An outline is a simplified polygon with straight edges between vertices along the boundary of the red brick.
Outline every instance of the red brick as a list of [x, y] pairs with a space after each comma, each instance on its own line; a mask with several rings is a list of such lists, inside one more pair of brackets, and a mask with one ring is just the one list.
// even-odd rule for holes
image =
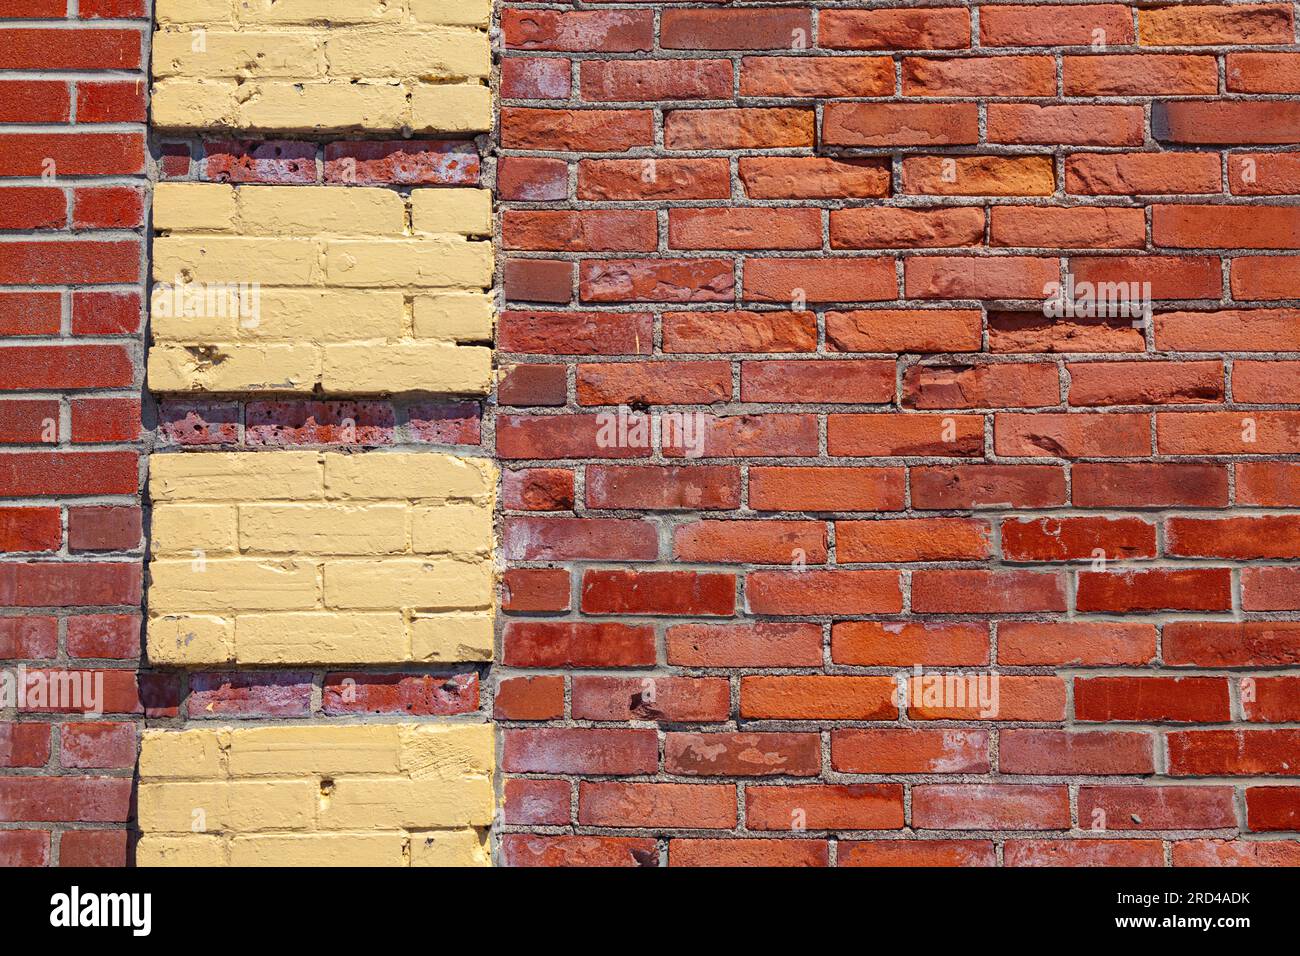
[[1219, 507], [1227, 504], [1228, 478], [1226, 469], [1216, 464], [1127, 462], [1123, 463], [1077, 463], [1072, 468], [1072, 487], [1074, 503], [1080, 507]]
[[501, 766], [506, 772], [563, 773], [599, 776], [604, 775], [654, 773], [658, 765], [658, 749], [655, 731], [638, 729], [556, 728], [505, 729]]
[[532, 202], [564, 200], [568, 193], [568, 164], [562, 160], [554, 159], [510, 156], [501, 158], [498, 162], [497, 177], [497, 193], [499, 199]]
[[0, 507], [0, 551], [11, 552], [51, 552], [59, 550], [62, 542], [62, 527], [60, 511], [56, 508], [20, 507]]
[[606, 622], [516, 621], [507, 622], [503, 638], [503, 661], [510, 666], [537, 667], [624, 667], [652, 665], [656, 658], [654, 634], [650, 627]]
[[1081, 839], [1077, 840], [1009, 840], [1004, 846], [1005, 866], [1070, 867], [1098, 866], [1105, 867], [1162, 867], [1164, 863], [1163, 843], [1156, 840], [1122, 840]]
[[48, 616], [5, 616], [0, 619], [0, 657], [8, 660], [47, 659], [54, 657], [58, 646], [58, 623], [56, 618]]
[[1229, 776], [1234, 775], [1257, 776], [1264, 775], [1295, 776], [1296, 757], [1300, 757], [1300, 730], [1236, 730], [1181, 731], [1167, 734], [1170, 776]]
[[[480, 180], [481, 165], [478, 149], [473, 142], [432, 140], [394, 140], [328, 143], [323, 150], [325, 183], [415, 185], [476, 185]], [[246, 148], [254, 163], [249, 179], [236, 179], [232, 172], [231, 181], [315, 182], [315, 148], [312, 144], [250, 143]], [[210, 154], [208, 162], [210, 176], [213, 162]]]
[[996, 867], [996, 852], [992, 841], [959, 840], [897, 839], [876, 841], [842, 840], [838, 842], [837, 866], [854, 867]]
[[132, 550], [140, 547], [142, 531], [142, 516], [140, 508], [132, 506], [93, 506], [68, 508], [68, 546], [70, 551], [117, 551]]
[[1251, 787], [1246, 793], [1248, 826], [1252, 831], [1294, 831], [1300, 828], [1300, 787]]
[[1066, 829], [1070, 828], [1070, 812], [1067, 788], [1062, 786], [991, 784], [922, 784], [912, 788], [912, 826], [917, 829], [993, 829], [1038, 830]]
[[94, 723], [64, 723], [60, 725], [60, 743], [61, 763], [64, 768], [129, 768], [135, 765], [137, 750], [137, 733], [134, 724], [122, 722], [98, 722]]
[[60, 867], [107, 867], [122, 868], [128, 866], [128, 833], [124, 830], [92, 829], [64, 830], [60, 837]]
[[730, 261], [707, 259], [637, 259], [633, 260], [586, 260], [580, 264], [580, 297], [583, 302], [706, 302], [730, 301], [734, 293], [734, 272]]
[[897, 718], [896, 685], [893, 678], [884, 676], [844, 676], [816, 675], [812, 676], [746, 676], [741, 679], [740, 713], [742, 717], [757, 719], [809, 720], [891, 720]]
[[830, 455], [860, 457], [903, 456], [963, 457], [980, 455], [984, 449], [984, 420], [979, 416], [880, 413], [867, 415], [849, 414], [830, 414], [827, 418], [827, 447]]
[[79, 229], [128, 229], [142, 226], [144, 217], [144, 204], [142, 191], [133, 187], [102, 187], [96, 188], [77, 189], [74, 193], [73, 208], [73, 227]]
[[1170, 609], [1205, 611], [1226, 611], [1231, 609], [1231, 577], [1227, 568], [1155, 568], [1106, 572], [1080, 572], [1076, 594], [1076, 603], [1078, 611], [1132, 613]]
[[663, 341], [665, 351], [675, 353], [807, 353], [816, 349], [816, 318], [811, 312], [791, 312], [715, 311], [711, 312], [674, 312], [663, 315]]
[[900, 784], [876, 783], [841, 785], [755, 786], [746, 789], [746, 827], [753, 830], [837, 830], [901, 829], [904, 824], [903, 789]]
[[517, 569], [508, 569], [503, 576], [501, 604], [503, 610], [519, 612], [564, 611], [569, 609], [569, 575], [566, 569]]
[[[559, 676], [538, 676], [534, 677], [519, 677], [502, 680], [498, 686], [493, 708], [493, 718], [500, 720], [545, 720], [563, 717], [565, 704], [565, 689], [564, 678]], [[567, 785], [564, 789], [564, 803], [567, 811]]]
[[1080, 825], [1086, 828], [1113, 830], [1191, 830], [1236, 827], [1232, 788], [1225, 787], [1123, 786], [1084, 786], [1079, 788], [1078, 807]]
[[11, 867], [43, 867], [49, 865], [50, 855], [50, 832], [44, 830], [22, 829], [7, 829], [0, 832], [0, 866]]
[[1096, 406], [1162, 404], [1188, 404], [1221, 402], [1224, 395], [1224, 375], [1222, 363], [1217, 361], [1187, 362], [1114, 362], [1068, 363], [1066, 367], [1070, 378], [1069, 402], [1073, 405]]
[[566, 59], [550, 57], [509, 57], [501, 61], [501, 95], [508, 99], [568, 99], [571, 89], [571, 62]]
[[72, 297], [72, 330], [74, 335], [107, 335], [136, 333], [141, 327], [141, 294], [136, 291], [116, 292], [74, 291]]
[[21, 563], [15, 562], [0, 563], [0, 606], [28, 607], [137, 605], [141, 596], [141, 567], [139, 562]]
[[140, 632], [141, 622], [138, 614], [92, 614], [75, 616], [67, 618], [67, 648], [70, 656], [78, 658], [128, 660], [140, 657]]
[[999, 770], [1006, 774], [1110, 775], [1154, 773], [1153, 736], [1143, 733], [1103, 731], [1085, 733], [1044, 729], [1008, 729], [1001, 731], [999, 738]]
[[579, 405], [625, 405], [630, 406], [684, 404], [715, 404], [732, 398], [731, 369], [727, 362], [664, 362], [581, 364], [577, 367], [575, 389]]
[[1156, 631], [1154, 625], [1122, 622], [1021, 622], [1005, 621], [998, 624], [998, 658], [1001, 663], [1014, 665], [1077, 664], [1099, 666], [1149, 663], [1156, 655]]
[[803, 839], [792, 840], [772, 839], [699, 839], [675, 838], [669, 841], [669, 866], [750, 868], [757, 867], [820, 867], [829, 865], [829, 849], [826, 841]]
[[[191, 675], [190, 692], [186, 704], [188, 718], [193, 719], [265, 718], [274, 717], [306, 717], [310, 714], [313, 689], [312, 675], [306, 673], [248, 671], [240, 673], [207, 673]], [[343, 703], [341, 679], [348, 675], [339, 675], [339, 679], [334, 681], [333, 700], [327, 700], [324, 692], [322, 701], [330, 711], [341, 712], [335, 705]], [[351, 675], [354, 683], [348, 696], [361, 698], [365, 693], [364, 687], [359, 692], [355, 685], [356, 675]]]
[[664, 736], [665, 772], [687, 776], [817, 776], [821, 766], [820, 740], [817, 733], [795, 732], [742, 733], [730, 732], [706, 733], [670, 732]]
[[892, 259], [835, 257], [813, 261], [801, 259], [751, 258], [744, 259], [744, 278], [742, 296], [746, 301], [792, 304], [830, 302], [841, 303], [883, 301], [894, 298], [898, 292], [894, 263]]
[[608, 466], [592, 465], [586, 469], [586, 498], [588, 507], [602, 509], [686, 510], [724, 510], [736, 508], [740, 500], [740, 473], [738, 468], [722, 466]]
[[[5, 244], [6, 256], [0, 262], [0, 284], [46, 285], [134, 283], [139, 280], [141, 247], [139, 241], [51, 240], [47, 241], [17, 241]], [[103, 355], [113, 347], [94, 347]], [[84, 369], [83, 373], [92, 373], [95, 369]]]
[[937, 96], [1026, 97], [1053, 96], [1056, 91], [1056, 70], [1054, 58], [1046, 56], [1011, 56], [964, 58], [954, 57], [929, 59], [909, 56], [902, 59], [902, 75], [903, 93], [910, 96]]
[[579, 785], [578, 823], [592, 826], [684, 828], [697, 829], [729, 829], [734, 827], [737, 819], [737, 796], [734, 786], [701, 784], [584, 782]]
[[0, 135], [0, 176], [36, 176], [53, 174], [58, 176], [127, 175], [143, 173], [145, 151], [142, 133], [11, 133]]
[[987, 107], [988, 141], [992, 143], [1059, 145], [1118, 146], [1141, 146], [1144, 140], [1145, 120], [1143, 109], [1138, 106], [995, 104]]
[[637, 102], [662, 100], [715, 99], [729, 99], [732, 87], [732, 66], [728, 60], [673, 60], [644, 60], [584, 61], [581, 66], [580, 85], [582, 100], [589, 102]]
[[[593, 159], [580, 161], [578, 165], [578, 197], [587, 200], [653, 200], [724, 199], [730, 196], [729, 167], [725, 159]], [[560, 196], [533, 197], [529, 196], [509, 197], [503, 198], [564, 198]]]
[[1294, 142], [1300, 127], [1300, 104], [1283, 101], [1186, 101], [1153, 103], [1151, 125], [1153, 138], [1162, 142], [1181, 144], [1285, 144]]
[[1295, 866], [1300, 864], [1300, 841], [1235, 841], [1201, 839], [1176, 841], [1172, 845], [1172, 859], [1175, 866], [1227, 867], [1250, 866]]
[[897, 613], [903, 609], [898, 572], [883, 570], [806, 570], [802, 571], [755, 571], [747, 574], [745, 586], [749, 610], [755, 614], [789, 615], [844, 615]]
[[980, 8], [980, 41], [982, 46], [1075, 46], [1090, 45], [1095, 41], [1095, 30], [1101, 30], [1107, 43], [1115, 45], [1130, 45], [1135, 39], [1130, 7], [1116, 4], [1062, 5], [1036, 5], [1030, 6], [1010, 6], [994, 5]]
[[751, 624], [682, 624], [669, 627], [666, 636], [668, 664], [689, 667], [744, 667], [748, 668], [818, 666], [822, 661], [822, 637], [820, 625], [800, 623], [760, 622]]
[[1000, 528], [1004, 555], [1010, 561], [1117, 560], [1154, 557], [1156, 553], [1156, 528], [1154, 524], [1135, 518], [1079, 518], [1007, 519]]
[[989, 662], [989, 639], [987, 625], [967, 623], [946, 624], [853, 621], [835, 623], [832, 628], [831, 654], [834, 663], [864, 666], [959, 665], [980, 665]]
[[[896, 90], [893, 63], [889, 57], [767, 57], [747, 56], [741, 60], [740, 91], [741, 96], [822, 97], [889, 96]], [[730, 93], [730, 71], [723, 97]]]
[[1283, 666], [1300, 664], [1300, 622], [1267, 621], [1217, 622], [1182, 621], [1168, 623], [1164, 629], [1163, 652], [1166, 663], [1173, 665], [1191, 665], [1207, 667], [1263, 666]]
[[145, 85], [142, 81], [131, 80], [122, 82], [98, 83], [78, 82], [76, 88], [77, 92], [76, 109], [78, 123], [144, 122], [146, 118]]
[[1224, 678], [1204, 677], [1096, 677], [1074, 680], [1076, 718], [1083, 721], [1160, 723], [1165, 722], [1198, 722], [1207, 723], [1228, 722], [1231, 718], [1228, 683]]
[[1007, 570], [919, 570], [912, 574], [912, 608], [917, 613], [1021, 613], [1065, 610], [1065, 585], [1062, 577], [1054, 573]]
[[674, 110], [664, 115], [664, 140], [668, 149], [681, 150], [722, 149], [758, 149], [812, 147], [814, 139], [814, 113], [810, 110], [791, 108], [745, 108], [741, 109], [706, 109]]
[[979, 139], [977, 104], [882, 104], [830, 103], [823, 110], [822, 139], [829, 146], [918, 146], [975, 144]]
[[[57, 229], [67, 224], [67, 201], [63, 190], [47, 187], [0, 187], [0, 229], [16, 230]], [[5, 88], [0, 82], [0, 93]]]
[[832, 49], [957, 49], [969, 46], [970, 36], [969, 12], [963, 7], [886, 10], [824, 10], [819, 21], [819, 44]]
[[915, 466], [911, 468], [912, 498], [913, 507], [921, 509], [961, 509], [1002, 507], [1039, 508], [1065, 504], [1065, 480], [1063, 470], [1055, 466], [984, 464], [950, 466]]
[[962, 560], [977, 560], [987, 557], [990, 551], [990, 528], [985, 522], [956, 518], [921, 518], [862, 521], [836, 521], [837, 561], [841, 563], [859, 562], [863, 563]]
[[1052, 406], [1059, 404], [1060, 377], [1056, 365], [1044, 363], [1010, 363], [1002, 364], [942, 366], [934, 365], [913, 365], [906, 369], [903, 378], [903, 403], [906, 407], [922, 409], [975, 408], [1002, 408]]
[[713, 574], [684, 571], [587, 570], [583, 575], [581, 589], [581, 609], [588, 614], [626, 614], [712, 616], [731, 616], [735, 611], [735, 576], [730, 574]]
[[571, 313], [506, 311], [499, 319], [497, 345], [502, 351], [535, 354], [648, 354], [652, 346], [651, 317], [645, 314], [586, 312]]
[[0, 28], [0, 68], [8, 70], [134, 70], [141, 66], [141, 33], [131, 29], [43, 29], [38, 27]]
[[989, 734], [982, 730], [948, 729], [940, 730], [901, 728], [881, 729], [853, 729], [835, 729], [831, 735], [831, 755], [833, 767], [837, 772], [875, 774], [927, 773], [987, 773], [989, 769]]
[[630, 721], [653, 720], [676, 723], [700, 723], [726, 720], [730, 710], [730, 684], [725, 678], [651, 677], [624, 678], [596, 676], [574, 676], [572, 693], [572, 714], [575, 719], [602, 721]]
[[514, 517], [505, 519], [502, 541], [503, 553], [508, 560], [562, 560], [571, 558], [617, 560], [652, 560], [657, 556], [658, 544], [654, 526], [636, 519]]
[[51, 725], [47, 723], [29, 722], [2, 722], [0, 726], [0, 767], [9, 768], [36, 768], [43, 767], [48, 763], [51, 752]]
[[130, 811], [132, 784], [131, 778], [26, 776], [18, 778], [0, 778], [0, 822], [50, 822], [69, 821], [92, 822], [126, 822]]
[[657, 866], [659, 858], [656, 842], [653, 838], [581, 836], [577, 835], [539, 836], [517, 833], [510, 833], [502, 835], [502, 854], [508, 866], [565, 867]]
[[[509, 778], [504, 782], [503, 821], [508, 824], [530, 824], [551, 825], [568, 823], [570, 816], [570, 784], [564, 780]], [[503, 845], [518, 835], [512, 834], [503, 834]], [[510, 865], [520, 865], [513, 860]]]
[[821, 249], [821, 213], [814, 209], [722, 208], [691, 209], [675, 208], [668, 213], [668, 245], [674, 249]]
[[660, 44], [665, 49], [748, 50], [763, 49], [797, 49], [801, 39], [806, 46], [812, 35], [810, 11], [804, 10], [783, 9], [727, 10], [690, 10], [667, 8], [661, 14]]
[[581, 111], [503, 107], [501, 111], [501, 145], [506, 149], [609, 152], [623, 152], [633, 147], [653, 145], [652, 113], [647, 110], [585, 110]]
[[506, 9], [502, 11], [501, 27], [507, 49], [589, 52], [629, 52], [650, 50], [653, 44], [653, 16], [651, 11], [559, 11]]

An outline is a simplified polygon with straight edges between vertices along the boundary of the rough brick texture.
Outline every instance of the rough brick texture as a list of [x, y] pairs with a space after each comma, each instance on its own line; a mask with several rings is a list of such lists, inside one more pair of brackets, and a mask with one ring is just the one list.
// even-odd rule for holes
[[148, 633], [151, 661], [184, 665], [348, 664], [481, 660], [491, 657], [491, 540], [493, 471], [489, 461], [426, 453], [376, 453], [361, 455], [282, 450], [273, 452], [154, 455], [151, 464], [152, 519]]
[[487, 864], [486, 829], [493, 816], [493, 739], [490, 725], [438, 725], [405, 723], [343, 726], [240, 727], [145, 733], [140, 758], [139, 816], [142, 835], [136, 861], [143, 866], [323, 866], [344, 864], [363, 866], [470, 866]]
[[[154, 391], [309, 392], [318, 387], [329, 395], [404, 392], [485, 393], [490, 386], [491, 349], [457, 342], [491, 340], [493, 309], [482, 289], [492, 282], [491, 244], [466, 238], [490, 233], [491, 194], [475, 187], [416, 189], [406, 199], [390, 189], [374, 187], [229, 185], [213, 183], [161, 183], [154, 193], [153, 291], [151, 301], [153, 340], [147, 367]], [[191, 308], [191, 300], [202, 296], [203, 306]]]
[[636, 5], [590, 8], [504, 3], [498, 182], [505, 304], [497, 339], [502, 377], [492, 432], [503, 469], [503, 620], [494, 716], [503, 729], [501, 860], [513, 865], [1273, 865], [1297, 862], [1294, 668], [1300, 664], [1300, 524], [1299, 257], [1296, 34], [1292, 5], [966, 4]]
[[[143, 536], [140, 498], [143, 268], [146, 164], [143, 53], [148, 25], [143, 5], [61, 4], [0, 4], [0, 338], [0, 695], [0, 866], [119, 866], [127, 863], [138, 727], [144, 717], [165, 711], [171, 693], [166, 679], [139, 673]], [[14, 696], [19, 684], [31, 693], [21, 701]]]
[[491, 128], [490, 54], [487, 28], [490, 4], [487, 0], [419, 0], [341, 5], [331, 0], [157, 0], [153, 55], [152, 119], [158, 128], [328, 131], [341, 129], [477, 131]]

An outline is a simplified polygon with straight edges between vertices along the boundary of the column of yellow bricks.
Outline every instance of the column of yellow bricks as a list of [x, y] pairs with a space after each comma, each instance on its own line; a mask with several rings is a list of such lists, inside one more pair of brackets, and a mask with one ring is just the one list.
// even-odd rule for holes
[[[139, 865], [486, 865], [494, 807], [492, 731], [476, 695], [492, 653], [494, 466], [487, 457], [407, 442], [400, 426], [378, 448], [345, 440], [341, 442], [284, 447], [162, 450], [152, 456], [147, 649], [151, 666], [246, 677], [275, 668], [314, 674], [309, 712], [284, 719], [221, 720], [192, 710], [146, 732], [139, 763]], [[229, 176], [159, 183], [154, 193], [149, 388], [161, 398], [222, 399], [239, 408], [268, 400], [401, 402], [482, 399], [492, 382], [492, 194], [479, 186], [381, 184], [311, 175], [339, 141], [470, 140], [491, 128], [489, 0], [157, 0], [150, 116], [155, 139], [294, 141], [308, 146], [308, 185], [251, 184]], [[325, 687], [328, 675], [371, 670], [399, 680], [451, 673], [473, 702], [451, 716], [426, 707], [321, 707], [326, 693], [346, 704], [357, 683], [348, 678]]]

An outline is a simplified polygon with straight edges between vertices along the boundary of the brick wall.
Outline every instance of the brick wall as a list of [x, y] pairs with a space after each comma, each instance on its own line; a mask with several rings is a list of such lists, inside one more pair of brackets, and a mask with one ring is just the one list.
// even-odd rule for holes
[[[494, 715], [503, 728], [501, 858], [512, 865], [1298, 864], [1300, 504], [1300, 234], [1296, 26], [1292, 5], [807, 4], [582, 6], [506, 2], [501, 10], [499, 230], [504, 259], [495, 448], [503, 468], [504, 620]], [[1155, 314], [1086, 316], [1052, 305], [1058, 283], [1149, 283]], [[974, 706], [933, 675], [973, 677], [997, 706]]]
[[[480, 697], [492, 651], [492, 524], [496, 471], [481, 449], [482, 398], [491, 388], [491, 194], [482, 185], [482, 143], [467, 138], [491, 126], [486, 3], [336, 4], [306, 0], [201, 4], [159, 0], [154, 40], [152, 117], [162, 181], [154, 191], [149, 387], [160, 394], [158, 448], [150, 463], [151, 526], [146, 648], [155, 667], [184, 669], [179, 712], [144, 734], [139, 765], [139, 865], [485, 865], [495, 804], [493, 736]], [[433, 138], [396, 139], [414, 129]]]
[[[0, 391], [0, 659], [0, 865], [123, 865], [127, 860], [138, 724], [145, 713], [163, 714], [172, 703], [166, 678], [138, 675], [142, 555], [140, 402], [145, 148], [144, 106], [145, 4], [136, 0], [31, 0], [0, 3]], [[88, 713], [71, 698], [29, 697], [17, 708], [16, 685], [41, 693], [69, 686], [68, 678], [102, 703], [102, 713]]]

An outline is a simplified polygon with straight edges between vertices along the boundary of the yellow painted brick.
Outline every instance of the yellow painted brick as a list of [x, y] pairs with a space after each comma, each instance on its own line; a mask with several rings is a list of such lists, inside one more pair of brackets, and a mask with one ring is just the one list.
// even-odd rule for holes
[[138, 818], [141, 831], [148, 833], [205, 833], [310, 828], [315, 820], [318, 786], [313, 780], [279, 780], [275, 781], [141, 783], [138, 788]]
[[489, 612], [475, 613], [449, 613], [415, 617], [411, 622], [412, 659], [419, 662], [441, 662], [486, 661], [492, 659], [494, 649], [492, 619]]
[[230, 731], [226, 729], [170, 730], [146, 730], [142, 734], [139, 762], [139, 774], [142, 780], [151, 780], [164, 778], [197, 779], [225, 777], [224, 749], [229, 743]]
[[235, 626], [236, 659], [241, 664], [350, 664], [401, 663], [410, 659], [410, 642], [402, 615], [396, 612], [384, 613], [349, 614], [323, 612], [237, 615]]
[[440, 780], [476, 776], [491, 776], [495, 766], [494, 727], [488, 724], [448, 723], [423, 723], [399, 725], [402, 772], [413, 779], [427, 779]]
[[265, 726], [233, 729], [227, 760], [231, 775], [236, 777], [353, 774], [395, 774], [401, 771], [402, 738], [400, 724], [354, 724], [348, 725], [316, 724], [305, 726]]
[[338, 0], [237, 0], [239, 22], [245, 26], [260, 24], [314, 24], [318, 23], [349, 24], [399, 22], [405, 18], [405, 4], [399, 0], [358, 0], [341, 4]]
[[219, 837], [208, 835], [168, 836], [144, 834], [138, 842], [135, 852], [135, 865], [141, 867], [212, 867], [228, 865], [227, 843]]
[[399, 867], [407, 865], [409, 838], [403, 832], [360, 833], [319, 833], [236, 835], [230, 842], [230, 865], [237, 867]]
[[152, 44], [152, 67], [154, 77], [286, 77], [306, 79], [324, 76], [325, 60], [322, 45], [318, 38], [307, 33], [290, 33], [238, 32], [205, 28], [199, 30], [173, 29], [154, 32]]
[[318, 607], [320, 589], [316, 564], [300, 558], [234, 558], [206, 560], [200, 564], [186, 560], [161, 559], [153, 561], [150, 567], [152, 582], [149, 591], [150, 609], [157, 613], [253, 610], [303, 610]]
[[232, 505], [200, 504], [161, 504], [153, 509], [150, 532], [151, 550], [155, 556], [180, 554], [197, 558], [196, 551], [208, 556], [232, 553], [238, 550], [237, 535], [237, 509]]
[[492, 194], [490, 190], [471, 188], [447, 188], [443, 189], [416, 189], [411, 194], [413, 227], [417, 233], [448, 233], [481, 236], [490, 235], [492, 230]]
[[147, 648], [150, 662], [158, 665], [181, 666], [203, 666], [233, 662], [235, 653], [233, 620], [207, 615], [169, 614], [150, 618], [147, 624]]
[[493, 817], [493, 792], [491, 780], [486, 776], [413, 780], [400, 777], [344, 777], [337, 778], [332, 794], [322, 802], [319, 819], [321, 829], [396, 828], [435, 828], [488, 825]]
[[417, 337], [456, 342], [491, 340], [493, 333], [493, 313], [490, 297], [481, 293], [468, 292], [416, 296], [413, 305], [414, 333]]
[[493, 264], [492, 246], [487, 242], [474, 242], [448, 237], [433, 239], [410, 239], [372, 240], [328, 239], [325, 244], [325, 283], [331, 286], [372, 287], [402, 287], [483, 288], [491, 283]]
[[393, 130], [408, 125], [407, 91], [402, 86], [385, 82], [354, 83], [342, 81], [297, 83], [263, 79], [246, 85], [251, 88], [237, 96], [235, 127], [245, 129], [309, 132], [376, 129]]
[[147, 364], [149, 388], [157, 392], [223, 392], [246, 391], [310, 392], [319, 378], [320, 350], [310, 346], [268, 344], [203, 346], [161, 345], [150, 348]]
[[489, 87], [469, 84], [418, 85], [412, 92], [411, 105], [412, 109], [411, 126], [414, 130], [456, 133], [487, 131], [492, 128], [492, 97]]
[[395, 339], [403, 333], [406, 319], [403, 295], [399, 291], [338, 289], [326, 291], [284, 289], [262, 289], [260, 305], [260, 320], [255, 326], [246, 324], [238, 330], [240, 338], [254, 340], [271, 339], [295, 342], [333, 342]]
[[154, 9], [155, 18], [160, 24], [177, 23], [233, 23], [235, 18], [235, 0], [155, 0]]
[[336, 186], [244, 186], [237, 192], [241, 231], [245, 233], [278, 236], [314, 236], [324, 233], [347, 235], [401, 235], [405, 224], [405, 204], [398, 194], [388, 189], [370, 188], [340, 188]]
[[491, 7], [491, 0], [410, 0], [410, 6], [413, 17], [418, 22], [423, 23], [488, 26]]
[[324, 600], [327, 607], [343, 609], [385, 609], [394, 607], [428, 609], [478, 609], [488, 607], [491, 602], [492, 578], [490, 563], [485, 560], [476, 562], [447, 559], [335, 559], [324, 562]]
[[452, 830], [418, 832], [411, 834], [411, 866], [432, 867], [483, 867], [491, 865], [487, 841], [487, 830], [465, 828]]
[[[227, 309], [220, 312], [203, 308], [196, 309], [193, 314], [187, 314], [182, 297], [179, 309], [176, 301], [179, 296], [188, 296], [192, 289], [197, 293], [202, 287], [187, 283], [169, 282], [157, 282], [151, 291], [150, 302], [150, 323], [152, 336], [155, 342], [164, 345], [172, 343], [188, 343], [200, 346], [207, 346], [214, 342], [230, 341], [239, 336], [240, 317], [237, 311]], [[170, 361], [181, 361], [183, 357], [177, 356]]]
[[377, 499], [430, 500], [489, 500], [495, 488], [496, 469], [489, 459], [420, 452], [373, 452], [356, 456], [330, 452], [323, 455], [325, 496], [329, 499], [372, 500]]
[[371, 555], [401, 553], [407, 550], [408, 507], [400, 503], [380, 503], [361, 506], [341, 504], [287, 504], [254, 503], [239, 505], [239, 545], [245, 553], [259, 552], [343, 555]]
[[236, 80], [193, 80], [173, 78], [165, 78], [155, 82], [150, 97], [150, 126], [161, 129], [205, 129], [225, 127], [233, 124], [237, 115]]
[[493, 521], [491, 507], [485, 503], [449, 503], [431, 507], [425, 506], [415, 508], [412, 514], [412, 550], [420, 554], [489, 554], [493, 543]]
[[329, 393], [390, 394], [409, 392], [427, 392], [469, 394], [487, 394], [491, 387], [491, 348], [457, 345], [452, 343], [407, 341], [399, 343], [375, 344], [352, 343], [326, 344], [322, 350], [321, 379], [323, 388]]
[[323, 486], [323, 466], [320, 454], [308, 451], [276, 450], [269, 452], [172, 453], [151, 455], [149, 488], [152, 501], [238, 501], [248, 499], [255, 488], [259, 500], [321, 498]]
[[476, 30], [451, 28], [445, 29], [419, 30], [404, 27], [385, 31], [332, 30], [326, 35], [325, 48], [330, 75], [337, 77], [375, 77], [398, 76], [423, 79], [480, 78], [490, 75], [491, 62], [489, 42], [486, 33]]
[[322, 277], [319, 243], [313, 239], [229, 236], [168, 236], [155, 238], [153, 249], [153, 275], [156, 281], [172, 283], [178, 275], [188, 282], [257, 282], [265, 285], [296, 286], [318, 284]]
[[152, 218], [154, 229], [158, 231], [176, 231], [230, 232], [234, 230], [237, 212], [234, 189], [230, 185], [214, 183], [160, 182], [154, 187]]

